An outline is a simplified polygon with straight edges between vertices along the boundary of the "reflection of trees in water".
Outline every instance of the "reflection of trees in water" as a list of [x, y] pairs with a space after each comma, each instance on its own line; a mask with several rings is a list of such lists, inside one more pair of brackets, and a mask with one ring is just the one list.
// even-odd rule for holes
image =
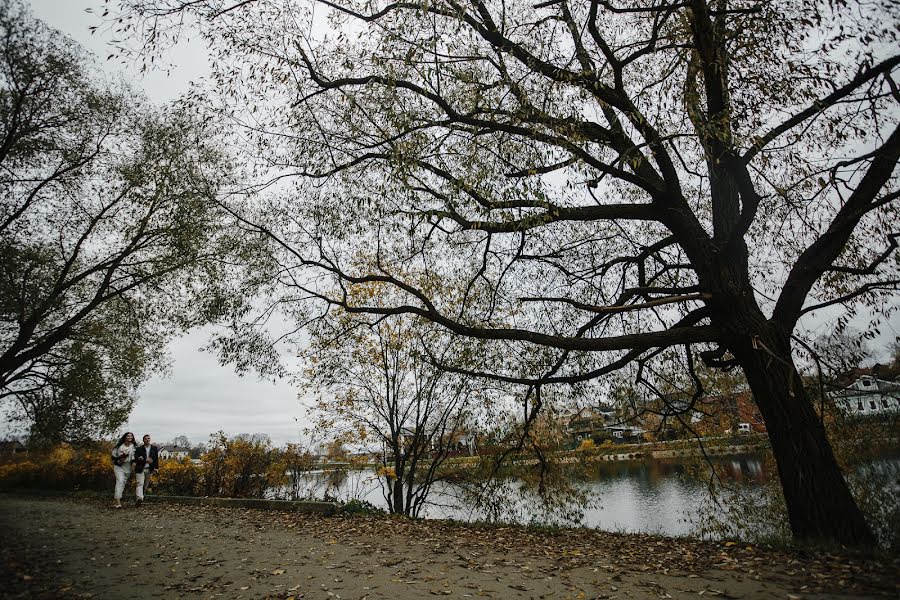
[[[583, 522], [585, 509], [593, 505], [592, 497], [580, 482], [584, 475], [583, 470], [577, 466], [546, 462], [535, 464], [510, 464], [499, 466], [490, 458], [486, 458], [476, 467], [467, 471], [453, 481], [454, 490], [452, 494], [459, 506], [467, 510], [471, 516], [490, 522], [510, 522], [537, 525], [549, 524], [575, 526]], [[442, 495], [449, 498], [448, 490]]]
[[[510, 523], [600, 527], [616, 530], [649, 531], [663, 534], [692, 535], [716, 539], [735, 537], [746, 540], [784, 537], [788, 532], [773, 459], [767, 453], [713, 458], [712, 466], [701, 458], [618, 462], [588, 462], [580, 465], [556, 464], [544, 471], [542, 483], [540, 469], [535, 465], [505, 467], [493, 478], [493, 463], [457, 473], [438, 485], [429, 500], [428, 517]], [[381, 498], [373, 471], [336, 470], [304, 473], [303, 497], [369, 500], [377, 504]], [[853, 480], [889, 480], [893, 482], [893, 505], [873, 497], [873, 502], [883, 502], [873, 507], [887, 514], [882, 523], [899, 531], [897, 504], [900, 499], [900, 459], [887, 459], [858, 465], [852, 476]]]
[[272, 498], [298, 500], [321, 500], [334, 501], [348, 497], [347, 490], [355, 486], [350, 485], [352, 479], [346, 469], [335, 469], [320, 471], [313, 471], [305, 468], [289, 469], [288, 476], [288, 484], [281, 488], [268, 490], [267, 497]]
[[346, 470], [342, 469], [338, 469], [325, 472], [326, 497], [331, 490], [333, 492], [332, 497], [337, 498], [339, 497], [341, 489], [348, 480], [348, 474]]
[[769, 456], [761, 455], [740, 455], [732, 457], [717, 457], [708, 462], [701, 457], [673, 459], [660, 459], [641, 461], [600, 461], [589, 464], [583, 471], [583, 480], [628, 479], [643, 482], [654, 483], [673, 478], [688, 479], [704, 482], [708, 479], [710, 468], [715, 468], [719, 478], [728, 481], [764, 482], [767, 469], [775, 468]]
[[897, 442], [900, 437], [900, 415], [889, 418], [849, 418], [838, 412], [826, 415], [826, 424], [838, 462], [842, 465], [845, 476], [858, 505], [861, 509], [881, 546], [896, 551], [900, 546], [900, 447]]
[[457, 485], [458, 489], [463, 492], [458, 496], [472, 511], [486, 521], [496, 523], [506, 522], [534, 525], [555, 525], [576, 526], [582, 524], [586, 508], [593, 502], [585, 489], [561, 478], [548, 485], [541, 487], [528, 478], [511, 477], [493, 478], [479, 485]]
[[705, 481], [705, 492], [702, 496], [695, 523], [696, 534], [701, 537], [714, 539], [735, 538], [751, 541], [768, 540], [786, 540], [790, 538], [786, 508], [774, 459], [770, 453], [714, 458], [708, 461], [702, 458], [686, 463], [685, 476], [698, 481]]
[[[714, 538], [733, 537], [749, 540], [764, 538], [789, 539], [786, 510], [773, 457], [768, 454], [734, 457], [725, 464], [714, 462], [714, 474], [710, 475], [708, 488], [710, 492], [701, 507], [698, 531], [701, 535]], [[848, 469], [846, 477], [856, 500], [882, 547], [896, 550], [900, 541], [900, 459], [881, 458], [863, 460]], [[710, 466], [705, 465], [705, 473], [710, 474]]]
[[[713, 464], [723, 485], [709, 495], [710, 465], [701, 458], [694, 460], [663, 460], [547, 465], [542, 474], [539, 465], [513, 464], [497, 471], [488, 459], [474, 468], [455, 473], [436, 487], [425, 514], [430, 517], [524, 524], [603, 527], [633, 531], [699, 535], [715, 538], [740, 534], [747, 540], [774, 532], [776, 528], [763, 526], [764, 514], [772, 504], [759, 484], [776, 472], [770, 458], [761, 454], [715, 458]], [[309, 496], [368, 500], [379, 504], [380, 494], [371, 494], [373, 472], [340, 470], [309, 474]], [[745, 513], [743, 506], [748, 505], [759, 508], [752, 514]], [[734, 521], [740, 521], [740, 527], [734, 527]]]
[[[712, 465], [701, 458], [691, 459], [632, 461], [588, 462], [577, 464], [553, 464], [541, 471], [540, 467], [510, 467], [502, 470], [502, 476], [489, 479], [472, 479], [454, 484], [462, 493], [456, 495], [457, 500], [484, 519], [493, 522], [516, 522], [530, 524], [582, 525], [588, 510], [602, 510], [602, 498], [627, 483], [631, 503], [646, 502], [651, 496], [661, 502], [673, 523], [679, 520], [697, 524], [696, 506], [671, 505], [665, 498], [672, 493], [673, 484], [681, 488], [681, 493], [704, 504], [712, 469], [716, 470], [714, 479], [723, 483], [722, 488], [711, 491], [705, 502], [729, 504], [744, 502], [744, 497], [737, 494], [738, 488], [744, 496], [758, 497], [758, 486], [775, 472], [771, 458], [761, 455], [741, 455], [712, 459]], [[627, 527], [639, 530], [645, 528], [646, 524], [630, 523]], [[720, 525], [718, 538], [724, 535], [726, 528]], [[756, 522], [763, 519], [754, 519], [753, 528], [760, 529]], [[729, 508], [719, 514], [730, 514]], [[701, 529], [706, 520], [700, 518]]]

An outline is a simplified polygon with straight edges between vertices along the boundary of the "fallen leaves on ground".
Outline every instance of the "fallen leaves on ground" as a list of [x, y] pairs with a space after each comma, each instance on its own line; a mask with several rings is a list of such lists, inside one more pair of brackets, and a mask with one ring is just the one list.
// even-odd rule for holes
[[[887, 555], [868, 556], [849, 552], [812, 552], [801, 549], [782, 549], [731, 541], [717, 542], [636, 534], [621, 534], [582, 529], [549, 529], [504, 525], [464, 524], [447, 521], [416, 521], [404, 518], [343, 515], [328, 517], [291, 512], [169, 504], [140, 508], [146, 513], [178, 517], [198, 523], [204, 534], [199, 539], [214, 539], [221, 524], [238, 525], [238, 538], [251, 543], [268, 529], [315, 536], [325, 548], [342, 545], [356, 548], [370, 560], [364, 565], [332, 564], [320, 550], [321, 567], [334, 574], [331, 579], [340, 583], [343, 570], [356, 577], [366, 577], [374, 568], [389, 568], [397, 582], [428, 595], [450, 595], [453, 591], [435, 584], [433, 564], [455, 565], [487, 575], [493, 581], [498, 568], [515, 569], [524, 576], [518, 581], [495, 581], [498, 589], [529, 591], [528, 578], [533, 577], [529, 560], [544, 565], [541, 575], [562, 577], [573, 570], [586, 568], [601, 572], [612, 595], [628, 581], [639, 581], [652, 596], [665, 598], [669, 592], [654, 580], [664, 576], [683, 577], [698, 584], [693, 593], [703, 597], [733, 598], [729, 591], [717, 586], [710, 576], [718, 570], [758, 580], [779, 581], [799, 595], [839, 592], [897, 597], [900, 557]], [[190, 556], [166, 554], [172, 566], [190, 574], [172, 591], [200, 593], [229, 583], [213, 573], [224, 571], [214, 551], [207, 557], [200, 547]], [[304, 597], [299, 585], [290, 587], [298, 573], [276, 556], [263, 568], [243, 570], [250, 584], [230, 588], [257, 598], [261, 584], [281, 590], [270, 597]], [[5, 554], [3, 572], [22, 590], [43, 584], [30, 558]], [[310, 549], [297, 548], [295, 558], [302, 561]], [[398, 547], [416, 548], [401, 556]], [[473, 595], [483, 590], [472, 588]], [[573, 590], [572, 598], [582, 592]], [[92, 502], [81, 499], [70, 502]]]

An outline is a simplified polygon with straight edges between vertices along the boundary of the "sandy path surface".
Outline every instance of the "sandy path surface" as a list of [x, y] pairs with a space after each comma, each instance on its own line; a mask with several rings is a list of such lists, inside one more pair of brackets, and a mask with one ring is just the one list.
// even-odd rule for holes
[[259, 510], [190, 507], [160, 503], [115, 511], [98, 501], [0, 496], [0, 530], [2, 534], [0, 598], [202, 598], [407, 599], [428, 597], [538, 599], [688, 598], [713, 597], [761, 599], [897, 597], [900, 562], [896, 558], [866, 559], [829, 555], [796, 555], [740, 545], [585, 531], [548, 531], [514, 527], [462, 526], [439, 522], [415, 522], [387, 518], [310, 516]]

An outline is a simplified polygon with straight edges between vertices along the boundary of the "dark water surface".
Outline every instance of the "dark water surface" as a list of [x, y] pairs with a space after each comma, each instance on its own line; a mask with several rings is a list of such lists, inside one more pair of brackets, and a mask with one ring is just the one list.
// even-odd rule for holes
[[[641, 532], [678, 536], [697, 534], [699, 517], [704, 502], [709, 503], [709, 467], [699, 469], [696, 461], [689, 464], [674, 459], [646, 461], [597, 462], [569, 482], [578, 494], [551, 493], [556, 505], [548, 507], [539, 502], [534, 483], [508, 477], [482, 496], [480, 504], [458, 484], [436, 483], [423, 516], [427, 518], [450, 518], [467, 521], [497, 521], [533, 524], [575, 525], [612, 531]], [[305, 496], [321, 498], [327, 495], [342, 500], [360, 499], [382, 508], [387, 506], [379, 481], [372, 470], [338, 472], [312, 472], [304, 477]], [[751, 494], [761, 486], [774, 466], [769, 459], [754, 454], [712, 459], [719, 477]]]

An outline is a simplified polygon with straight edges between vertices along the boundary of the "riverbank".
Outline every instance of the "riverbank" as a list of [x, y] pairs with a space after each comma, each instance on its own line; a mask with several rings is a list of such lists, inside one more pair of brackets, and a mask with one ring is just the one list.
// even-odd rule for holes
[[[612, 443], [593, 446], [588, 449], [567, 449], [549, 450], [545, 452], [545, 458], [563, 464], [603, 461], [626, 461], [702, 457], [722, 457], [743, 455], [770, 451], [769, 439], [763, 434], [746, 434], [739, 436], [726, 436], [703, 438], [702, 443], [694, 439], [645, 442], [635, 443]], [[484, 461], [496, 458], [496, 454], [488, 453], [482, 456], [478, 455], [471, 456], [461, 455], [448, 457], [443, 464], [444, 470], [464, 469], [476, 466]], [[353, 460], [345, 462], [324, 462], [316, 466], [322, 470], [355, 470], [376, 469], [382, 466], [381, 462], [372, 462], [365, 460]], [[522, 456], [515, 456], [508, 459], [509, 465], [537, 465], [539, 460], [529, 453]]]
[[134, 598], [301, 598], [308, 599], [387, 598], [410, 599], [435, 595], [462, 598], [696, 598], [700, 595], [752, 599], [897, 597], [899, 558], [782, 550], [743, 545], [580, 530], [554, 530], [356, 516], [329, 517], [286, 512], [159, 503], [113, 511], [106, 500], [11, 496], [0, 496], [0, 524], [4, 540], [0, 562], [1, 598], [103, 598], [124, 595]]

